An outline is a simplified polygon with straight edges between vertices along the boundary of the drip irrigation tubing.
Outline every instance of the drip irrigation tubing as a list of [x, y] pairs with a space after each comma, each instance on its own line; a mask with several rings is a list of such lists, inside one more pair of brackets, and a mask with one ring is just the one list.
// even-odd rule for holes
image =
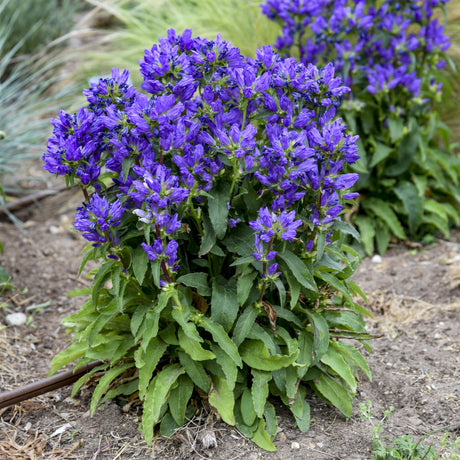
[[67, 386], [75, 382], [83, 375], [87, 373], [95, 367], [103, 363], [100, 361], [93, 361], [75, 370], [66, 371], [23, 386], [12, 390], [0, 393], [0, 409], [16, 404], [20, 402], [57, 389]]

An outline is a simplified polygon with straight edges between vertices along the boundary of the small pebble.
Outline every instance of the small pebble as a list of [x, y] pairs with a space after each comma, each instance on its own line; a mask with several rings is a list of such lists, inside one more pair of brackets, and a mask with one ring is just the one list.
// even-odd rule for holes
[[383, 260], [381, 256], [377, 254], [372, 257], [371, 262], [375, 264], [381, 264]]
[[61, 231], [60, 227], [53, 225], [52, 224], [49, 228], [50, 233], [54, 234], [58, 234], [62, 232]]
[[7, 325], [14, 326], [20, 326], [26, 324], [27, 320], [27, 316], [23, 313], [18, 312], [20, 313], [13, 313], [9, 314], [5, 317], [5, 321]]
[[297, 442], [292, 442], [291, 445], [291, 449], [300, 449], [300, 444]]

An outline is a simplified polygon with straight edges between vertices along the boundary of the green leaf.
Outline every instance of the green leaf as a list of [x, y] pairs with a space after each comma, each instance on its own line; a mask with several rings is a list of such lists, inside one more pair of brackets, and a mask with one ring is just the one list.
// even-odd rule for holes
[[419, 133], [417, 129], [413, 129], [406, 135], [402, 139], [398, 147], [398, 158], [397, 162], [390, 167], [386, 169], [385, 174], [386, 176], [395, 177], [400, 175], [407, 171], [413, 161], [418, 149], [419, 139]]
[[434, 226], [436, 228], [443, 233], [446, 238], [449, 238], [450, 232], [449, 227], [446, 221], [442, 220], [439, 216], [440, 215], [432, 214], [425, 214], [423, 217], [422, 222], [426, 224], [430, 224]]
[[328, 286], [332, 287], [342, 294], [343, 294], [344, 298], [353, 303], [353, 301], [346, 285], [342, 280], [338, 279], [335, 275], [325, 271], [322, 271], [319, 267], [314, 269], [315, 276], [325, 281]]
[[253, 437], [251, 439], [252, 441], [264, 450], [273, 452], [276, 451], [276, 448], [272, 442], [269, 435], [265, 429], [265, 421], [262, 419], [260, 419], [257, 429], [254, 433]]
[[257, 416], [255, 411], [251, 393], [251, 391], [246, 387], [241, 396], [241, 412], [243, 420], [246, 425], [251, 426], [254, 422]]
[[149, 260], [147, 254], [141, 246], [138, 247], [133, 250], [132, 261], [132, 267], [134, 275], [140, 286], [143, 282], [149, 265]]
[[371, 382], [372, 380], [372, 376], [371, 371], [368, 364], [362, 354], [352, 345], [347, 343], [334, 341], [331, 345], [338, 350], [351, 359], [359, 366]]
[[214, 384], [211, 389], [208, 400], [210, 405], [212, 405], [218, 412], [224, 422], [230, 425], [235, 425], [235, 418], [233, 413], [235, 401], [233, 391], [229, 387], [227, 381], [217, 376], [214, 376]]
[[323, 316], [319, 313], [312, 311], [307, 311], [307, 315], [312, 325], [314, 334], [313, 351], [314, 362], [317, 363], [322, 357], [326, 352], [329, 346], [329, 342], [330, 338], [329, 333], [329, 326], [327, 322]]
[[51, 366], [49, 371], [48, 376], [52, 376], [58, 370], [70, 363], [81, 357], [85, 354], [89, 347], [87, 340], [73, 343], [66, 349], [61, 352], [53, 358], [51, 362]]
[[103, 264], [98, 270], [94, 278], [92, 286], [92, 301], [96, 306], [98, 302], [98, 295], [100, 291], [104, 286], [104, 284], [110, 277], [112, 268], [116, 261], [112, 259]]
[[406, 237], [402, 226], [398, 218], [393, 210], [388, 203], [378, 198], [370, 197], [363, 201], [363, 207], [377, 218], [385, 222], [396, 237], [400, 239], [405, 239]]
[[[91, 288], [89, 287], [85, 287], [87, 288], [79, 288], [75, 289], [65, 295], [68, 297], [73, 297], [89, 295], [91, 294]], [[4, 281], [2, 280], [4, 279], [0, 278], [0, 282]]]
[[251, 392], [254, 410], [259, 418], [263, 417], [264, 410], [269, 393], [269, 387], [268, 383], [272, 378], [271, 372], [266, 371], [262, 371], [252, 368], [251, 371], [253, 377], [252, 382]]
[[235, 344], [229, 337], [227, 333], [221, 325], [212, 321], [212, 319], [202, 316], [200, 321], [198, 325], [203, 328], [207, 331], [210, 332], [215, 342], [230, 356], [237, 366], [242, 367], [242, 362], [237, 348]]
[[71, 395], [72, 399], [77, 393], [84, 383], [89, 379], [97, 372], [105, 370], [109, 365], [109, 363], [104, 363], [103, 365], [97, 366], [90, 371], [82, 375], [75, 383], [72, 389]]
[[226, 331], [230, 331], [237, 316], [240, 305], [237, 298], [237, 281], [233, 278], [227, 281], [223, 276], [219, 276], [213, 280], [212, 285], [211, 310], [211, 317], [213, 321], [222, 325]]
[[391, 142], [394, 143], [401, 139], [403, 135], [404, 125], [403, 121], [399, 118], [395, 118], [391, 117], [387, 119], [388, 121], [388, 127], [389, 129]]
[[308, 370], [314, 360], [313, 355], [313, 349], [314, 337], [312, 333], [305, 330], [301, 330], [299, 334], [299, 340], [298, 338], [300, 352], [298, 357], [296, 361], [297, 366], [297, 374], [299, 378], [302, 378]]
[[210, 384], [209, 377], [204, 368], [202, 364], [193, 360], [189, 355], [181, 351], [177, 352], [181, 364], [184, 368], [187, 374], [191, 379], [194, 383], [197, 386], [207, 394], [210, 390]]
[[254, 281], [258, 274], [255, 270], [249, 273], [243, 273], [237, 277], [237, 301], [239, 306], [243, 306], [247, 299], [253, 286], [254, 286]]
[[177, 280], [178, 282], [195, 289], [201, 296], [207, 296], [211, 295], [211, 290], [208, 283], [207, 278], [208, 277], [207, 273], [201, 272], [194, 272], [196, 273], [191, 273], [180, 276]]
[[297, 426], [301, 432], [305, 433], [309, 430], [310, 426], [310, 406], [305, 399], [306, 395], [305, 389], [301, 385], [298, 390], [297, 396], [294, 402], [289, 405], [289, 407], [296, 421]]
[[225, 236], [228, 226], [228, 208], [227, 204], [229, 201], [229, 196], [230, 188], [228, 183], [221, 181], [215, 185], [209, 193], [214, 198], [208, 200], [209, 217], [217, 238], [221, 239]]
[[203, 340], [196, 328], [195, 324], [189, 321], [190, 315], [190, 310], [186, 305], [179, 309], [174, 307], [171, 313], [173, 318], [181, 327], [184, 332], [189, 338], [198, 342], [202, 342]]
[[198, 255], [201, 256], [205, 255], [210, 252], [210, 251], [216, 242], [216, 235], [214, 231], [213, 227], [209, 218], [206, 214], [203, 214], [202, 220], [203, 224], [204, 234], [202, 237], [200, 249]]
[[243, 312], [239, 317], [234, 328], [232, 339], [237, 347], [245, 340], [251, 329], [260, 311], [251, 304], [247, 306]]
[[286, 263], [292, 273], [299, 283], [304, 287], [314, 292], [317, 292], [317, 287], [310, 266], [303, 261], [297, 256], [289, 250], [285, 250], [279, 254], [279, 259]]
[[[139, 399], [143, 400], [145, 396], [148, 386], [155, 370], [160, 360], [164, 354], [167, 348], [167, 344], [157, 337], [151, 339], [145, 348], [145, 353], [141, 347], [139, 347], [134, 354], [135, 361], [139, 371]], [[143, 359], [144, 355], [147, 359]]]
[[374, 224], [375, 224], [374, 220], [367, 216], [360, 215], [356, 217], [354, 223], [358, 227], [360, 232], [361, 238], [366, 254], [371, 255], [374, 253], [374, 246], [375, 228]]
[[215, 355], [216, 361], [220, 366], [226, 378], [229, 387], [233, 392], [238, 374], [238, 370], [236, 365], [232, 358], [217, 345], [210, 342], [211, 349]]
[[182, 424], [178, 425], [169, 411], [163, 417], [160, 424], [160, 433], [163, 437], [168, 438], [169, 438], [174, 435], [176, 431]]
[[391, 239], [391, 234], [389, 229], [387, 225], [380, 220], [376, 220], [376, 239], [377, 249], [380, 254], [384, 254], [387, 249]]
[[398, 184], [394, 189], [394, 192], [402, 202], [405, 209], [408, 215], [409, 232], [414, 235], [421, 222], [424, 205], [424, 198], [420, 196], [415, 185], [406, 181]]
[[259, 340], [246, 340], [240, 347], [240, 351], [243, 361], [252, 368], [267, 371], [274, 371], [288, 366], [296, 360], [299, 354], [299, 350], [297, 350], [288, 355], [282, 355], [276, 354], [270, 355], [265, 343]]
[[169, 392], [179, 376], [185, 372], [184, 368], [178, 363], [165, 366], [155, 377], [150, 384], [146, 393], [143, 408], [144, 408], [141, 426], [142, 431], [147, 444], [151, 445], [153, 440], [153, 428], [159, 421], [162, 408], [167, 401]]
[[94, 414], [98, 404], [103, 394], [114, 380], [121, 374], [131, 367], [133, 367], [133, 363], [126, 363], [112, 368], [104, 374], [98, 383], [94, 390], [91, 402], [90, 408], [92, 416]]
[[249, 226], [243, 225], [238, 225], [238, 226], [231, 230], [231, 231], [226, 237], [223, 241], [223, 243], [227, 248], [228, 252], [232, 253], [237, 254], [242, 257], [252, 256], [254, 249], [254, 231]]
[[185, 334], [180, 327], [178, 331], [178, 336], [179, 344], [184, 351], [190, 355], [193, 360], [198, 361], [211, 360], [215, 358], [215, 354], [209, 350], [204, 349], [197, 341], [190, 338]]
[[339, 383], [325, 374], [320, 374], [315, 381], [315, 387], [322, 396], [339, 410], [347, 418], [351, 417], [352, 411], [352, 403], [353, 397], [345, 390], [344, 386]]
[[[300, 284], [295, 277], [291, 272], [287, 270], [283, 270], [283, 273], [286, 278], [287, 281], [290, 289], [290, 308], [293, 309], [296, 307], [298, 300], [300, 296], [301, 285]], [[283, 267], [283, 263], [280, 263], [280, 266]]]
[[191, 379], [186, 375], [181, 375], [178, 379], [177, 386], [171, 390], [168, 400], [169, 407], [171, 414], [178, 426], [182, 426], [184, 423], [187, 406], [193, 392], [194, 385]]
[[272, 440], [275, 438], [277, 431], [277, 427], [278, 429], [277, 423], [276, 412], [274, 407], [271, 403], [267, 401], [265, 406], [264, 413], [264, 417], [266, 424], [265, 428], [267, 432]]
[[341, 233], [339, 234], [344, 234], [352, 236], [353, 238], [359, 242], [361, 239], [360, 234], [353, 225], [344, 221], [340, 220], [341, 221], [335, 221], [332, 226], [331, 229], [335, 231], [339, 231]]
[[373, 154], [369, 165], [371, 168], [373, 167], [388, 157], [394, 150], [393, 148], [379, 142], [376, 142], [375, 149]]
[[329, 347], [327, 351], [321, 358], [321, 362], [328, 366], [347, 383], [353, 393], [356, 392], [356, 388], [357, 386], [356, 381], [350, 368], [345, 360], [342, 355], [340, 351], [333, 347]]

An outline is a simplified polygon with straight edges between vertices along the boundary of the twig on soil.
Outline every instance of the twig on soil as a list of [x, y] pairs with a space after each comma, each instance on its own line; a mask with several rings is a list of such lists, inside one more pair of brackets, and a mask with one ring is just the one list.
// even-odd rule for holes
[[55, 195], [67, 189], [67, 185], [62, 185], [55, 189], [48, 189], [33, 193], [22, 198], [17, 199], [11, 202], [3, 204], [0, 208], [0, 215], [13, 211], [23, 208], [38, 201], [50, 196]]

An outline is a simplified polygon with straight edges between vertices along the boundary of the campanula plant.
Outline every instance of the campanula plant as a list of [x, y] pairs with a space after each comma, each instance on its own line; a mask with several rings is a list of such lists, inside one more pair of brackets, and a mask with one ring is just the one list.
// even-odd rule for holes
[[360, 192], [359, 212], [354, 222], [360, 228], [366, 252], [374, 252], [374, 240], [378, 250], [384, 253], [392, 236], [399, 239], [420, 238], [436, 229], [448, 236], [450, 224], [460, 224], [457, 208], [460, 203], [460, 161], [449, 142], [449, 131], [439, 118], [434, 105], [442, 96], [442, 69], [449, 60], [445, 50], [451, 45], [435, 10], [444, 10], [448, 0], [373, 1], [363, 0], [282, 1], [266, 0], [262, 5], [262, 10], [268, 17], [281, 23], [283, 27], [282, 35], [277, 38], [276, 46], [282, 55], [295, 55], [301, 62], [322, 65], [332, 60], [337, 72], [352, 90], [339, 110], [353, 131], [361, 136], [358, 142], [360, 159], [352, 169], [360, 173], [360, 179], [353, 189]]
[[84, 92], [89, 103], [73, 115], [61, 111], [53, 121], [54, 131], [43, 157], [45, 170], [64, 176], [69, 184], [80, 184], [86, 198], [77, 211], [74, 226], [89, 241], [82, 265], [95, 260], [91, 288], [74, 292], [90, 296], [79, 312], [64, 320], [75, 342], [53, 359], [51, 373], [77, 359], [79, 366], [97, 359], [102, 364], [77, 382], [73, 393], [95, 372], [106, 370], [95, 388], [91, 405], [93, 412], [101, 400], [137, 392], [143, 404], [142, 430], [147, 442], [152, 442], [155, 425], [159, 425], [161, 434], [170, 435], [196, 412], [200, 399], [213, 408], [225, 422], [236, 427], [264, 449], [275, 450], [272, 442], [277, 430], [275, 409], [268, 395], [277, 396], [292, 411], [298, 427], [304, 431], [310, 426], [307, 392], [314, 391], [349, 417], [360, 367], [370, 379], [370, 370], [358, 347], [339, 339], [356, 339], [368, 347], [362, 314], [367, 312], [354, 301], [354, 294], [363, 294], [350, 278], [359, 261], [357, 253], [343, 243], [345, 234], [358, 234], [341, 219], [344, 203], [357, 195], [349, 191], [358, 175], [342, 171], [358, 159], [356, 140], [336, 113], [341, 99], [349, 90], [335, 74], [332, 64], [319, 68], [279, 57], [268, 45], [258, 51], [255, 59], [247, 58], [219, 36], [214, 40], [193, 38], [189, 29], [180, 36], [172, 31], [146, 52], [140, 66], [143, 82], [140, 90], [130, 85], [128, 71], [113, 70], [111, 78], [101, 79]]

